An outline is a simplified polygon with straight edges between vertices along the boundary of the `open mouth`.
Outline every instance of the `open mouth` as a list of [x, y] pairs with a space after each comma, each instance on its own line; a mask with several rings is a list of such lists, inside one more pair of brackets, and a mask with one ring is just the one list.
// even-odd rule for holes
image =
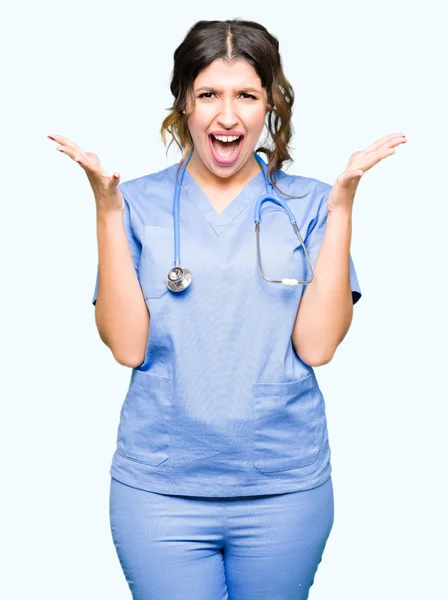
[[227, 165], [231, 164], [237, 160], [242, 144], [244, 136], [214, 136], [213, 134], [209, 134], [209, 140], [210, 146], [214, 160], [219, 164]]

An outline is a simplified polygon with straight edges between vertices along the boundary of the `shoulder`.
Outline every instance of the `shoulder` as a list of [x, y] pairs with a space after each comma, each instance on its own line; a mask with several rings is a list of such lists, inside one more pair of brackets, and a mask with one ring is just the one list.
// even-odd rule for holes
[[175, 172], [177, 165], [177, 163], [161, 170], [144, 175], [139, 177], [124, 181], [119, 184], [119, 188], [122, 193], [131, 196], [143, 196], [154, 191], [159, 191], [163, 190], [164, 186], [170, 186], [174, 182]]
[[292, 195], [306, 194], [310, 195], [327, 191], [332, 188], [332, 185], [319, 179], [311, 177], [289, 173], [281, 169], [276, 169], [276, 181], [278, 186]]
[[151, 217], [157, 217], [157, 215], [170, 214], [172, 210], [173, 188], [177, 164], [174, 164], [161, 170], [121, 182], [118, 187], [129, 207], [131, 214], [135, 220], [137, 218], [143, 223], [148, 223]]
[[300, 175], [287, 173], [286, 171], [280, 169], [276, 171], [276, 184], [281, 191], [293, 196], [299, 196], [299, 198], [293, 198], [283, 197], [288, 203], [291, 208], [307, 214], [311, 216], [316, 215], [319, 210], [321, 205], [325, 203], [333, 186], [325, 181], [316, 178]]

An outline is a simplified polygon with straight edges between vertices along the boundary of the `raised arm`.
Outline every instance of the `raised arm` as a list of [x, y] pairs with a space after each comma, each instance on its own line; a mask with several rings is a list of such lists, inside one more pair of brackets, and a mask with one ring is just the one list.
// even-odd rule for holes
[[118, 186], [120, 177], [116, 171], [111, 177], [102, 169], [98, 156], [93, 153], [85, 152], [73, 141], [58, 135], [47, 136], [59, 144], [56, 149], [68, 155], [83, 168], [88, 178], [95, 197], [98, 247], [98, 267], [95, 293], [92, 301], [95, 306], [95, 319], [101, 340], [110, 348], [115, 359], [121, 364], [131, 367], [139, 366], [144, 360], [149, 331], [150, 317], [139, 282], [137, 273], [140, 251], [137, 242], [133, 239], [129, 208]]

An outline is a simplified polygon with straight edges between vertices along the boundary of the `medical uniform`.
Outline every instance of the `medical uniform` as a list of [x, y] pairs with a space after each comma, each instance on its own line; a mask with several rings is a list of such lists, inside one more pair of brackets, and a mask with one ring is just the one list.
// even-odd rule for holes
[[[265, 281], [258, 268], [254, 215], [256, 201], [267, 192], [262, 169], [219, 215], [192, 176], [185, 169], [180, 197], [180, 266], [190, 268], [193, 280], [185, 290], [175, 293], [166, 286], [167, 273], [174, 265], [173, 200], [178, 163], [161, 171], [119, 184], [125, 203], [123, 221], [134, 265], [150, 315], [150, 329], [144, 362], [133, 371], [121, 411], [116, 450], [111, 464], [110, 521], [114, 544], [134, 600], [306, 600], [333, 524], [334, 511], [329, 444], [324, 399], [312, 368], [301, 360], [292, 346], [291, 335], [305, 285], [289, 286]], [[292, 278], [308, 282], [312, 274], [301, 243], [281, 206], [267, 200], [261, 205], [260, 248], [263, 272], [270, 279]], [[330, 185], [314, 179], [276, 171], [276, 182], [281, 191], [303, 198], [284, 198], [293, 213], [312, 262], [315, 266], [326, 224]], [[354, 304], [362, 296], [351, 255], [350, 278]], [[98, 271], [93, 301], [97, 298]]]
[[[225, 497], [283, 493], [310, 489], [324, 483], [331, 474], [330, 453], [324, 401], [313, 368], [302, 361], [293, 348], [291, 335], [305, 285], [290, 286], [264, 281], [257, 264], [256, 237], [254, 230], [254, 205], [261, 194], [267, 193], [262, 169], [219, 215], [192, 176], [185, 170], [180, 199], [180, 246], [181, 266], [190, 268], [193, 280], [187, 290], [173, 293], [166, 285], [167, 273], [173, 265], [174, 246], [173, 225], [173, 200], [177, 163], [161, 171], [121, 183], [119, 187], [125, 202], [123, 220], [136, 273], [150, 314], [150, 329], [144, 362], [132, 371], [129, 387], [121, 411], [116, 447], [110, 471], [111, 476], [124, 484], [159, 493], [198, 496]], [[303, 281], [310, 280], [310, 270], [302, 246], [282, 208], [267, 200], [261, 207], [260, 242], [263, 270], [269, 279], [289, 277]], [[276, 184], [283, 192], [303, 198], [285, 198], [294, 215], [314, 266], [326, 227], [328, 197], [332, 186], [321, 181], [276, 170]], [[350, 280], [354, 304], [362, 296], [351, 255]], [[97, 301], [98, 273], [92, 302]]]

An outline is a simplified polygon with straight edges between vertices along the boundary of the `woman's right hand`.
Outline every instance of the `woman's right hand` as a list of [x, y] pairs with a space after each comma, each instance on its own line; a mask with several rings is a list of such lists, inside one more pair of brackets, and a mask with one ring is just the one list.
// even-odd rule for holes
[[75, 143], [64, 137], [57, 135], [48, 135], [48, 137], [59, 144], [56, 149], [68, 155], [83, 168], [86, 173], [94, 194], [97, 208], [97, 213], [103, 214], [124, 211], [124, 201], [118, 186], [120, 179], [120, 174], [115, 171], [111, 177], [102, 169], [97, 155], [90, 152], [85, 152]]

